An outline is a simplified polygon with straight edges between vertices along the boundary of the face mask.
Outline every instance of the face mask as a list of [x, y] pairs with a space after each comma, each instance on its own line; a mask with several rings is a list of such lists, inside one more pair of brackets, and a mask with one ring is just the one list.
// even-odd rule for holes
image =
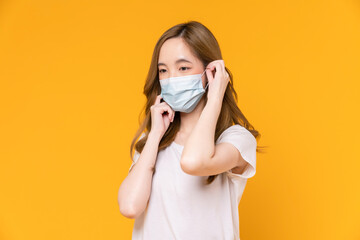
[[185, 112], [188, 113], [194, 110], [208, 86], [208, 82], [204, 90], [202, 83], [202, 76], [206, 70], [201, 74], [189, 75], [169, 78], [160, 80], [161, 90], [161, 96], [166, 103], [175, 111]]

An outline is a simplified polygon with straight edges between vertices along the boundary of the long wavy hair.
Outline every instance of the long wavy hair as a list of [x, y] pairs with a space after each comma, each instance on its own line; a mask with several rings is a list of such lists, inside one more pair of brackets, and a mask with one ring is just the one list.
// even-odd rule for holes
[[[155, 101], [156, 97], [161, 93], [161, 89], [159, 81], [158, 68], [158, 61], [160, 49], [165, 41], [169, 39], [178, 37], [183, 39], [192, 52], [203, 64], [205, 68], [211, 61], [222, 59], [222, 56], [219, 45], [216, 39], [209, 29], [202, 24], [196, 21], [189, 21], [174, 26], [164, 32], [156, 44], [153, 53], [143, 92], [147, 100], [143, 110], [145, 114], [144, 120], [140, 121], [140, 126], [135, 135], [131, 143], [130, 150], [130, 156], [133, 160], [133, 153], [134, 147], [137, 152], [141, 153], [147, 140], [149, 132], [151, 131], [151, 115], [150, 108]], [[225, 92], [219, 117], [217, 121], [215, 133], [215, 141], [225, 129], [235, 124], [239, 124], [251, 132], [254, 137], [258, 140], [261, 135], [248, 121], [237, 105], [237, 94], [234, 88], [233, 81], [233, 75], [227, 67], [225, 68], [229, 75], [230, 79]], [[169, 126], [167, 130], [164, 134], [159, 144], [158, 151], [162, 150], [171, 144], [174, 140], [176, 135], [179, 130], [181, 121], [179, 112], [175, 112], [174, 121]], [[218, 174], [209, 176], [206, 182], [210, 185]], [[257, 146], [256, 152], [262, 152], [259, 148], [263, 147]], [[206, 102], [208, 87], [204, 94]]]

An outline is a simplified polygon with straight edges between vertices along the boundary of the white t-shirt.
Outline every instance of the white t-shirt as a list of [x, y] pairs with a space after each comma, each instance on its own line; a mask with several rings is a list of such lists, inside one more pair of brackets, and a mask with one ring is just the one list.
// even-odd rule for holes
[[[202, 182], [209, 176], [196, 176], [187, 174], [181, 169], [180, 160], [183, 146], [173, 142], [166, 148], [158, 152], [152, 183], [150, 198], [147, 206], [143, 213], [135, 220], [132, 235], [132, 240], [227, 240], [239, 240], [240, 236], [238, 206], [248, 179], [255, 175], [256, 169], [256, 149], [257, 143], [255, 137], [244, 127], [240, 125], [233, 125], [226, 129], [219, 137], [215, 143], [227, 142], [233, 144], [240, 152], [243, 158], [249, 163], [242, 174], [237, 174], [233, 173], [229, 170], [218, 175], [210, 185], [206, 185]], [[135, 151], [134, 160], [129, 170], [133, 167], [140, 155], [137, 151]]]

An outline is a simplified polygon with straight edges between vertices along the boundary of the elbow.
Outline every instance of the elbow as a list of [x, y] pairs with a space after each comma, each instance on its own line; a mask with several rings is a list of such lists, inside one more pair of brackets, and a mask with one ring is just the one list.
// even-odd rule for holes
[[199, 164], [199, 161], [197, 161], [194, 159], [181, 158], [180, 165], [182, 170], [186, 173], [192, 175], [197, 175], [197, 173], [200, 168], [201, 164]]
[[120, 212], [123, 216], [129, 218], [133, 219], [138, 217], [143, 213], [144, 209], [141, 209], [133, 204], [134, 203], [128, 202], [123, 202], [119, 200], [118, 201]]
[[127, 218], [134, 219], [138, 217], [138, 216], [142, 213], [137, 210], [139, 209], [135, 207], [134, 204], [129, 201], [129, 199], [124, 199], [119, 190], [118, 200], [118, 204], [120, 212], [123, 216]]
[[123, 216], [127, 218], [134, 219], [137, 217], [137, 214], [135, 210], [133, 209], [135, 208], [122, 208], [120, 205], [120, 212]]

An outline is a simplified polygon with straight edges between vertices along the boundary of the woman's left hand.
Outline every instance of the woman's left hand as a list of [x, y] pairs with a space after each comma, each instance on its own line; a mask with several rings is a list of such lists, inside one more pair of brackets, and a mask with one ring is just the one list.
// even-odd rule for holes
[[[209, 98], [207, 99], [221, 100], [221, 102], [223, 98], [230, 78], [225, 68], [223, 60], [216, 60], [209, 63], [206, 68], [206, 75], [209, 83], [208, 88], [209, 88], [207, 97]], [[216, 68], [215, 76], [213, 76], [213, 70], [215, 70]]]

